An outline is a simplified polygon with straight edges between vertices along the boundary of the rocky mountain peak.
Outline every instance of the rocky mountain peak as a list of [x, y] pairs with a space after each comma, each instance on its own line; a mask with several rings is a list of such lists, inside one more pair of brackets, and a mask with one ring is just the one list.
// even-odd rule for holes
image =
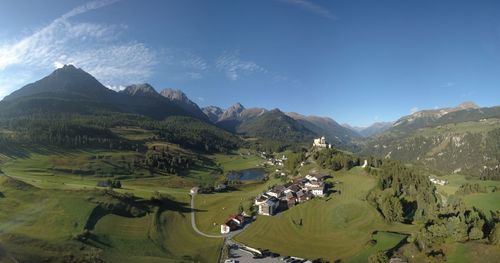
[[240, 115], [245, 109], [245, 107], [241, 104], [239, 102], [232, 105], [227, 109], [225, 110], [220, 119], [225, 119], [238, 118]]
[[465, 101], [467, 102], [464, 102], [458, 105], [457, 108], [464, 109], [475, 109], [479, 108], [474, 102], [470, 101]]
[[144, 84], [135, 84], [128, 86], [122, 91], [120, 92], [133, 96], [156, 97], [160, 95], [156, 92], [156, 91], [151, 85], [147, 83], [142, 83]]
[[180, 90], [176, 89], [172, 89], [166, 88], [168, 89], [164, 89], [159, 93], [163, 96], [167, 98], [172, 101], [180, 101], [185, 102], [190, 101], [186, 94]]

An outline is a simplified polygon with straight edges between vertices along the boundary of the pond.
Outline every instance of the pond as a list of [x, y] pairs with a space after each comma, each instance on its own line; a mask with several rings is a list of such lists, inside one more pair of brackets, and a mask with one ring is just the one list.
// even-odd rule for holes
[[266, 173], [264, 169], [260, 168], [254, 168], [250, 169], [245, 169], [243, 170], [230, 172], [228, 175], [228, 180], [233, 181], [238, 181], [236, 180], [243, 181], [247, 181], [252, 180], [252, 181], [256, 180], [259, 181], [263, 179], [266, 175]]

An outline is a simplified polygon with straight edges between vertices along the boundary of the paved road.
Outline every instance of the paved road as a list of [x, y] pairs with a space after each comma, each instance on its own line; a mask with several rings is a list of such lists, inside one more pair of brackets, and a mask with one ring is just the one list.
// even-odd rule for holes
[[[202, 232], [197, 228], [196, 223], [195, 217], [196, 215], [194, 201], [195, 194], [191, 194], [191, 222], [193, 230], [200, 235], [205, 237], [212, 238], [224, 238], [224, 246], [233, 246], [235, 245], [239, 247], [244, 246], [232, 240], [233, 237], [243, 231], [248, 227], [249, 223], [245, 225], [243, 229], [238, 229], [240, 230], [233, 231], [226, 235], [210, 235]], [[253, 259], [253, 255], [249, 252], [238, 248], [231, 248], [230, 251], [231, 257], [228, 259], [233, 259], [240, 263], [256, 263], [254, 262], [263, 263], [274, 263], [283, 262], [276, 258]]]
[[196, 211], [195, 213], [194, 198], [195, 194], [191, 194], [191, 221], [192, 227], [196, 233], [197, 232], [200, 235], [210, 238], [223, 238], [227, 236], [221, 235], [210, 235], [202, 232], [197, 228], [196, 223], [195, 217]]

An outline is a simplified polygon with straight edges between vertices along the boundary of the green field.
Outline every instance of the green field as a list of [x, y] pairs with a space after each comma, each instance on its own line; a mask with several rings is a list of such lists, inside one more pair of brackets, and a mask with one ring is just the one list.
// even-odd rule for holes
[[[0, 186], [0, 193], [5, 196], [0, 199], [0, 211], [9, 211], [9, 213], [0, 213], [0, 244], [8, 248], [17, 259], [25, 259], [29, 261], [31, 257], [44, 256], [47, 260], [62, 256], [59, 250], [64, 246], [68, 254], [80, 255], [78, 241], [69, 241], [74, 236], [82, 233], [85, 224], [96, 204], [88, 200], [95, 198], [95, 191], [102, 188], [96, 187], [98, 181], [103, 180], [102, 175], [120, 179], [123, 188], [114, 190], [121, 193], [130, 193], [138, 197], [149, 198], [156, 192], [164, 193], [185, 204], [184, 210], [180, 211], [166, 209], [160, 213], [155, 212], [139, 218], [132, 218], [109, 214], [99, 219], [93, 232], [103, 251], [99, 252], [91, 250], [87, 253], [102, 253], [106, 261], [135, 262], [176, 262], [185, 261], [214, 262], [218, 258], [222, 244], [222, 239], [206, 238], [195, 233], [191, 226], [188, 194], [190, 188], [207, 180], [220, 180], [229, 171], [257, 167], [263, 160], [255, 155], [249, 154], [248, 150], [239, 150], [232, 154], [197, 155], [208, 165], [193, 167], [177, 176], [173, 175], [151, 175], [145, 170], [136, 170], [131, 175], [127, 170], [127, 163], [140, 154], [132, 151], [106, 151], [98, 150], [54, 151], [50, 149], [28, 152], [23, 156], [14, 157], [5, 155], [1, 156], [2, 171], [13, 178], [24, 181], [36, 187], [25, 191], [21, 191]], [[238, 191], [219, 195], [201, 195], [200, 199], [215, 197], [214, 201], [221, 200], [233, 200], [242, 193], [251, 198], [268, 184], [243, 184]], [[222, 216], [219, 210], [212, 208], [206, 210], [198, 208], [201, 216], [197, 217], [201, 229], [213, 232], [207, 222], [212, 221], [213, 217]], [[197, 154], [171, 144], [148, 142], [147, 147], [169, 147], [169, 150], [181, 152], [187, 155]], [[127, 130], [120, 130], [122, 136], [137, 140], [148, 139], [150, 135], [141, 135], [143, 131]], [[214, 167], [222, 167], [223, 173], [214, 174]], [[23, 242], [29, 242], [31, 246], [22, 246]], [[238, 202], [233, 205], [234, 210], [239, 206]], [[43, 248], [51, 245], [53, 250]]]
[[[76, 235], [82, 233], [88, 219], [96, 204], [90, 200], [99, 199], [101, 194], [95, 191], [42, 189], [30, 187], [23, 190], [16, 189], [16, 184], [12, 184], [10, 179], [4, 176], [0, 176], [0, 188], [4, 197], [0, 199], [0, 211], [9, 211], [9, 213], [0, 212], [0, 243], [7, 247], [11, 253], [16, 259], [29, 261], [33, 257], [41, 257], [51, 261], [55, 257], [61, 257], [61, 250], [66, 254], [75, 256], [92, 251], [89, 247], [85, 246], [82, 253], [79, 243], [71, 239]], [[190, 222], [190, 209], [186, 206], [183, 210], [174, 209], [151, 213], [144, 216], [135, 218], [109, 214], [99, 219], [93, 232], [98, 239], [97, 246], [103, 249], [104, 257], [110, 261], [131, 262], [173, 262], [197, 260], [201, 262], [213, 262], [218, 258], [222, 240], [201, 237], [192, 230]], [[189, 200], [186, 193], [171, 193], [177, 201], [188, 205]]]
[[[366, 195], [376, 184], [376, 179], [366, 174], [359, 167], [347, 172], [335, 172], [333, 180], [340, 182], [337, 188], [341, 193], [325, 199], [315, 199], [298, 205], [275, 216], [259, 216], [256, 221], [242, 233], [236, 237], [236, 240], [255, 248], [264, 248], [282, 254], [314, 259], [320, 257], [333, 261], [340, 259], [355, 262], [366, 262], [368, 256], [374, 252], [391, 248], [405, 238], [404, 235], [384, 233], [372, 237], [372, 233], [376, 231], [388, 231], [406, 233], [413, 231], [417, 228], [411, 225], [395, 224], [386, 223], [376, 210], [364, 200]], [[374, 247], [369, 245], [371, 238], [378, 241]]]
[[500, 191], [493, 192], [494, 188], [500, 189], [500, 181], [483, 180], [473, 179], [469, 179], [462, 175], [448, 175], [439, 178], [447, 179], [449, 183], [443, 186], [438, 185], [436, 186], [439, 192], [447, 196], [453, 195], [459, 190], [460, 186], [467, 183], [472, 184], [478, 184], [487, 188], [487, 193], [476, 193], [470, 194], [463, 196], [464, 201], [467, 206], [472, 208], [473, 207], [479, 208], [485, 211], [493, 211], [500, 210]]
[[197, 213], [196, 219], [198, 228], [205, 233], [218, 234], [220, 233], [220, 227], [230, 215], [237, 213], [241, 204], [248, 214], [249, 213], [248, 209], [253, 203], [256, 196], [260, 193], [266, 190], [271, 186], [282, 183], [272, 177], [269, 181], [262, 183], [247, 184], [240, 186], [238, 186], [236, 190], [224, 193], [201, 195], [197, 195], [195, 198], [195, 207], [201, 211]]
[[[447, 251], [446, 251], [448, 262], [464, 263], [473, 262], [497, 262], [500, 257], [500, 246], [493, 246], [476, 242], [470, 242], [466, 243], [455, 243], [449, 244], [445, 247]], [[480, 259], [480, 261], [477, 260]]]

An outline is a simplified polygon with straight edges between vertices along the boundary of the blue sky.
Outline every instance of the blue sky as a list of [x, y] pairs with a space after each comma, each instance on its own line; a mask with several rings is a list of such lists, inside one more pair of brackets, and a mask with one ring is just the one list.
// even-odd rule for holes
[[330, 117], [342, 123], [364, 126], [376, 121], [392, 121], [417, 109], [451, 106], [470, 100], [482, 106], [498, 105], [500, 100], [500, 1], [357, 1], [262, 0], [194, 1], [189, 0], [145, 1], [36, 1], [2, 0], [0, 7], [0, 98], [21, 87], [48, 74], [61, 64], [72, 63], [88, 71], [109, 87], [116, 88], [138, 82], [150, 82], [156, 89], [171, 88], [181, 89], [200, 106], [213, 105], [227, 107], [236, 101], [248, 107], [256, 106]]

